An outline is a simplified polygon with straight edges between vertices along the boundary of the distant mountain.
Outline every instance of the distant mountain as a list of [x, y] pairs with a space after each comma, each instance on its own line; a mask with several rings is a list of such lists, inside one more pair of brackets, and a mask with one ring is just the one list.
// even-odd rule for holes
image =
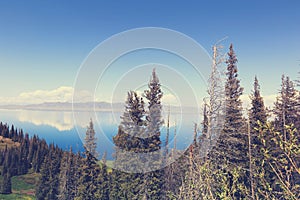
[[115, 110], [119, 111], [123, 110], [124, 106], [124, 104], [120, 103], [115, 103], [113, 104], [105, 102], [91, 102], [79, 103], [59, 102], [47, 102], [39, 104], [21, 105], [1, 105], [0, 108], [3, 109], [14, 109], [31, 110], [52, 111], [108, 111]]
[[[100, 102], [96, 102], [74, 103], [74, 104], [67, 102], [47, 102], [39, 104], [21, 105], [0, 105], [0, 109], [19, 110], [29, 110], [50, 111], [105, 111], [113, 111], [111, 110], [123, 112], [124, 108], [124, 103], [116, 103]], [[172, 113], [181, 113], [179, 112], [188, 113], [195, 113], [196, 111], [194, 107], [189, 107], [187, 106], [183, 107], [175, 106], [171, 106], [165, 105], [163, 107], [166, 113], [169, 107]]]

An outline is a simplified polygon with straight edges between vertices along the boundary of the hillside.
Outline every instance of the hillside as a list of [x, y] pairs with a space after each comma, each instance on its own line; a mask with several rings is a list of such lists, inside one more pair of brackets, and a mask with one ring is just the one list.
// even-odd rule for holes
[[6, 148], [6, 147], [10, 148], [11, 147], [19, 147], [20, 145], [20, 143], [18, 142], [11, 141], [13, 140], [9, 138], [5, 138], [2, 136], [0, 136], [0, 150], [2, 150]]

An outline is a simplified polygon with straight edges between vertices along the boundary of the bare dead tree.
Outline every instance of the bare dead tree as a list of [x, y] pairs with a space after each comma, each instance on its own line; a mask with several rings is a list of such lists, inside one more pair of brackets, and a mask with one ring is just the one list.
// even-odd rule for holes
[[211, 69], [211, 73], [208, 82], [208, 87], [207, 92], [209, 96], [203, 100], [206, 106], [207, 112], [207, 120], [206, 124], [207, 128], [206, 138], [208, 145], [208, 149], [205, 151], [209, 151], [214, 144], [214, 139], [218, 137], [218, 133], [219, 134], [223, 127], [224, 106], [224, 89], [223, 66], [222, 66], [225, 60], [225, 56], [221, 52], [223, 46], [219, 44], [222, 40], [215, 44], [212, 48], [213, 52]]

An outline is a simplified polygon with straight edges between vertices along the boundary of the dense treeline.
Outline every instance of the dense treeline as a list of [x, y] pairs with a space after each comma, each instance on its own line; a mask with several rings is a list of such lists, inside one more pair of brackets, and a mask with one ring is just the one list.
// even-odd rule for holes
[[[35, 136], [31, 138], [21, 131], [0, 123], [0, 132], [2, 137], [11, 139], [15, 144], [0, 150], [1, 182], [0, 192], [4, 194], [11, 193], [11, 177], [32, 172], [40, 173], [41, 177], [36, 190], [36, 198], [53, 200], [92, 199], [217, 199], [300, 199], [300, 137], [299, 133], [300, 125], [300, 94], [294, 82], [287, 76], [282, 76], [280, 91], [272, 110], [266, 108], [261, 94], [258, 78], [254, 77], [253, 91], [250, 96], [251, 106], [246, 111], [242, 106], [241, 96], [243, 91], [238, 75], [237, 58], [232, 44], [224, 62], [217, 46], [213, 47], [213, 57], [212, 72], [209, 78], [208, 98], [204, 101], [203, 118], [201, 133], [198, 138], [198, 124], [194, 126], [193, 143], [184, 152], [168, 147], [169, 128], [164, 144], [162, 145], [160, 129], [163, 124], [161, 99], [163, 94], [157, 74], [154, 69], [147, 88], [142, 96], [133, 91], [128, 92], [125, 108], [118, 131], [113, 139], [116, 149], [113, 169], [106, 166], [106, 155], [104, 151], [101, 162], [97, 159], [99, 155], [96, 149], [96, 140], [92, 119], [87, 128], [85, 142], [85, 153], [64, 151], [53, 144], [47, 145], [45, 141]], [[226, 63], [225, 83], [222, 85], [222, 73], [218, 72], [223, 63]], [[179, 156], [174, 163], [170, 161]], [[169, 118], [165, 124], [169, 127]]]
[[5, 139], [9, 139], [13, 142], [10, 144], [6, 144], [4, 149], [0, 149], [0, 159], [2, 182], [1, 181], [0, 193], [5, 194], [11, 193], [11, 177], [14, 176], [26, 174], [30, 170], [33, 172], [40, 172], [41, 166], [43, 162], [44, 156], [49, 152], [49, 148], [44, 139], [40, 139], [36, 136], [29, 138], [28, 134], [24, 135], [22, 130], [16, 130], [13, 125], [10, 127], [6, 124], [0, 123], [0, 133], [2, 138], [1, 143]]

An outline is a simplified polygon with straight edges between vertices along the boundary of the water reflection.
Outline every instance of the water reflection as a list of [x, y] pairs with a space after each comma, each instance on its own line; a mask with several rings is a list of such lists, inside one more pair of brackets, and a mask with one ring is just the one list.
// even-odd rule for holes
[[[43, 125], [51, 126], [55, 128], [59, 131], [69, 131], [75, 128], [75, 126], [79, 127], [84, 128], [88, 125], [90, 118], [95, 114], [91, 112], [79, 112], [78, 116], [79, 116], [78, 120], [74, 121], [73, 117], [73, 113], [71, 111], [65, 112], [67, 111], [42, 111], [24, 110], [20, 110], [16, 112], [16, 117], [18, 121], [23, 122], [28, 122], [38, 126]], [[120, 119], [118, 117], [114, 116], [109, 112], [96, 112], [97, 118], [92, 120], [104, 126], [111, 125], [116, 125]]]
[[[97, 117], [93, 119], [95, 127], [98, 147], [98, 150], [102, 156], [105, 150], [108, 155], [108, 159], [112, 159], [112, 155], [114, 152], [114, 145], [112, 141], [114, 135], [116, 135], [118, 130], [118, 125], [120, 122], [120, 112], [99, 112], [95, 113], [87, 112], [79, 112], [77, 116], [76, 125], [73, 119], [73, 112], [57, 111], [44, 111], [22, 110], [0, 110], [0, 121], [1, 121], [22, 129], [31, 136], [36, 133], [40, 138], [44, 138], [48, 143], [53, 142], [64, 149], [68, 149], [72, 146], [74, 151], [82, 151], [86, 128], [92, 115]], [[176, 145], [178, 149], [185, 149], [192, 142], [193, 136], [193, 123], [197, 121], [198, 117], [192, 114], [183, 116], [178, 113], [170, 115], [170, 130], [169, 143], [170, 147], [174, 147], [174, 137], [175, 127], [177, 132], [176, 137]], [[164, 112], [165, 125], [161, 128], [161, 140], [165, 145], [167, 116], [166, 112]]]
[[17, 119], [22, 122], [28, 122], [32, 123], [37, 126], [42, 125], [47, 125], [55, 128], [60, 131], [68, 131], [74, 128], [73, 116], [71, 112], [61, 112], [47, 111], [49, 112], [41, 111], [37, 111], [21, 110], [21, 111], [17, 113]]

